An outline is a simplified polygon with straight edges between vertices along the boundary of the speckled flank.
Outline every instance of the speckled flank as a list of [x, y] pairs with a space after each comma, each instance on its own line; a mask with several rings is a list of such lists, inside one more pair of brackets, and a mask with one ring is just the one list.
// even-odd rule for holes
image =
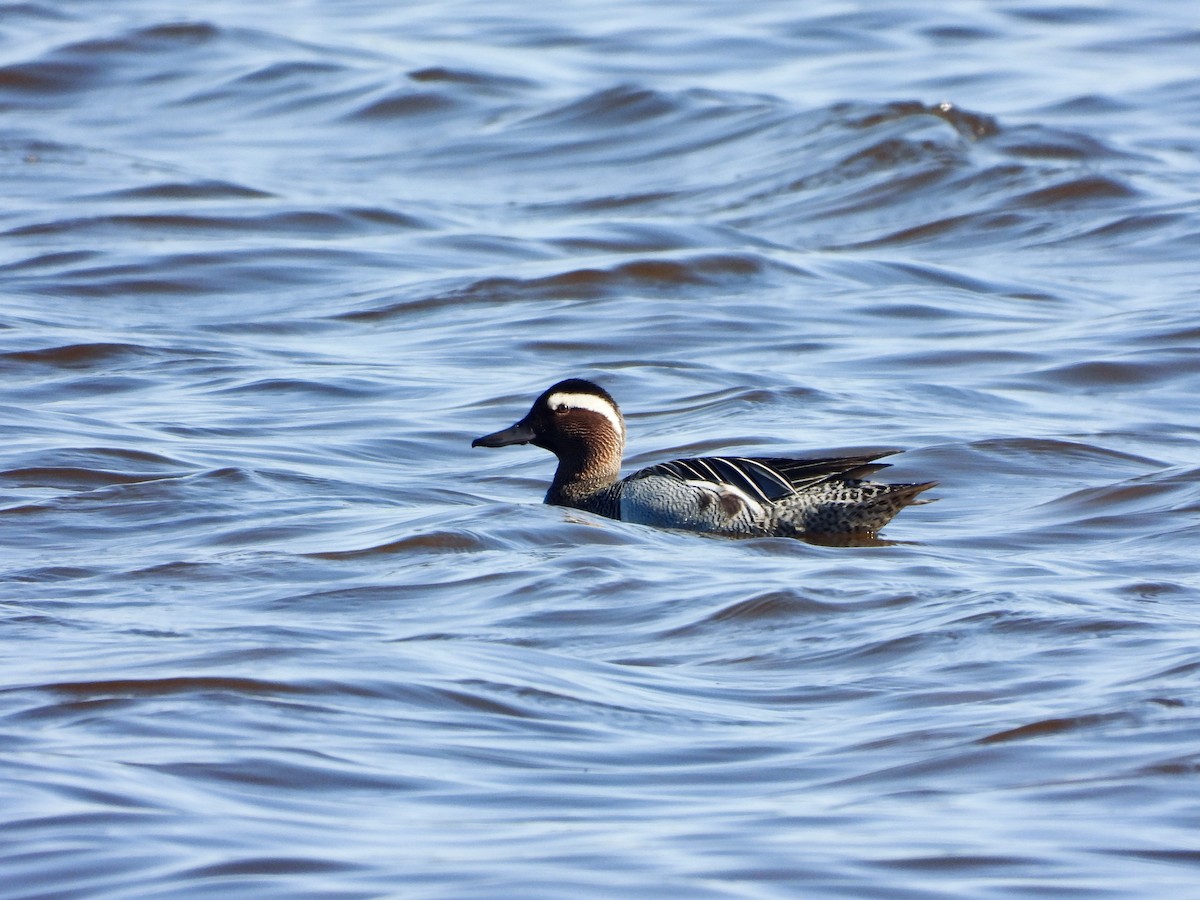
[[792, 501], [781, 502], [772, 508], [767, 518], [766, 530], [773, 534], [798, 536], [814, 535], [835, 536], [875, 534], [905, 506], [929, 501], [916, 499], [919, 494], [935, 485], [931, 482], [920, 484], [889, 484], [874, 482], [844, 482], [830, 481], [825, 490], [805, 492]]

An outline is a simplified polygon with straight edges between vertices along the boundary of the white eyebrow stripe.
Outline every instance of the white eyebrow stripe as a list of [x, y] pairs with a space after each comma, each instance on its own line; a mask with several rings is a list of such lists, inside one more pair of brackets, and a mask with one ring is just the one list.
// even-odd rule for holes
[[624, 429], [621, 417], [614, 405], [598, 395], [592, 394], [556, 392], [547, 399], [547, 403], [552, 410], [563, 407], [588, 410], [604, 416], [613, 426], [620, 435], [624, 436]]

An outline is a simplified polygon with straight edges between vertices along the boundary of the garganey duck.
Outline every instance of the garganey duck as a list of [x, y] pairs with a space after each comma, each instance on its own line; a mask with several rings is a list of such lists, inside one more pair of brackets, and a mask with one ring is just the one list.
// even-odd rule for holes
[[875, 461], [898, 451], [823, 458], [735, 457], [686, 458], [651, 466], [619, 479], [626, 432], [621, 410], [606, 390], [588, 380], [570, 379], [557, 383], [540, 395], [524, 418], [508, 428], [473, 440], [472, 447], [496, 447], [528, 443], [555, 453], [559, 465], [544, 502], [574, 508], [631, 523], [731, 536], [781, 536], [830, 541], [860, 537], [871, 538], [906, 505], [926, 503], [917, 496], [937, 483], [893, 484], [866, 480], [868, 476], [888, 466]]

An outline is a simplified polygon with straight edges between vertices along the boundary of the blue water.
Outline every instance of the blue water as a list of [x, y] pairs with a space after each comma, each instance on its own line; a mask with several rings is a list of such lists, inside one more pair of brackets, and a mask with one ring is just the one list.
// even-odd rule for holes
[[[1183, 3], [563, 4], [215, 3], [184, 13], [160, 0], [63, 3], [0, 4], [0, 568], [0, 895], [16, 897], [1182, 897], [1199, 895], [1200, 545], [1200, 78], [1195, 14]], [[513, 423], [547, 385], [570, 375], [598, 380], [620, 401], [628, 423], [627, 468], [698, 454], [816, 455], [855, 448], [902, 448], [886, 478], [941, 481], [936, 503], [903, 511], [873, 547], [820, 547], [788, 539], [724, 540], [648, 529], [541, 505], [554, 459], [533, 447], [472, 451], [470, 439]]]

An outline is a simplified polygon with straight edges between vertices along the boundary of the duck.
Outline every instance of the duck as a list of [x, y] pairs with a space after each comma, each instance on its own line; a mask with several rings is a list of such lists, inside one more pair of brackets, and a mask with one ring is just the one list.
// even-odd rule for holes
[[605, 389], [589, 380], [570, 377], [555, 384], [538, 396], [525, 416], [509, 427], [473, 440], [471, 446], [489, 448], [528, 444], [551, 451], [559, 463], [543, 502], [630, 523], [686, 531], [737, 537], [787, 537], [830, 542], [853, 538], [870, 539], [904, 507], [930, 502], [918, 497], [937, 482], [895, 484], [868, 480], [869, 476], [889, 466], [877, 461], [900, 451], [892, 450], [848, 456], [805, 458], [720, 456], [676, 459], [644, 468], [620, 478], [626, 438], [625, 420], [616, 401]]

